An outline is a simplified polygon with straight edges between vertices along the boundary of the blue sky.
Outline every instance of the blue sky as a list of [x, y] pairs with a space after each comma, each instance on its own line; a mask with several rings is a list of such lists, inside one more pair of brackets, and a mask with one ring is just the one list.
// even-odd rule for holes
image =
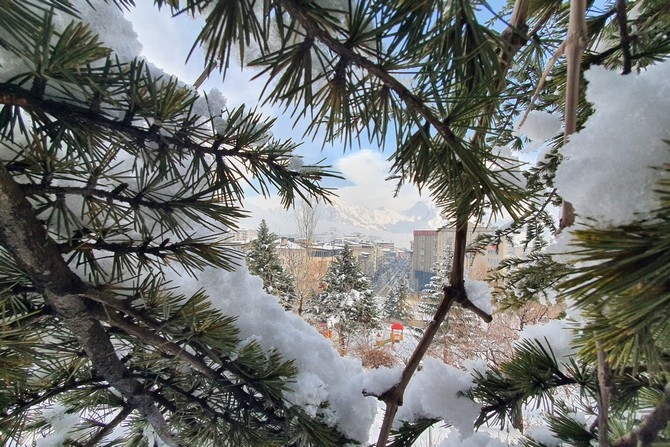
[[[302, 144], [297, 153], [305, 157], [305, 163], [314, 163], [324, 158], [347, 179], [328, 183], [329, 187], [337, 188], [337, 194], [344, 200], [353, 204], [370, 208], [384, 208], [397, 211], [408, 210], [419, 200], [430, 201], [426, 195], [421, 196], [413, 185], [404, 186], [398, 197], [394, 197], [395, 183], [384, 181], [388, 174], [389, 163], [385, 160], [393, 148], [386, 148], [386, 154], [374, 143], [365, 141], [345, 151], [341, 145], [323, 145], [323, 140], [303, 138], [305, 123], [294, 127], [294, 120], [279, 108], [267, 105], [260, 108], [265, 115], [278, 118], [273, 131], [276, 137], [283, 139], [290, 138]], [[197, 49], [186, 64], [186, 58], [200, 29], [199, 22], [185, 15], [173, 18], [167, 8], [160, 12], [148, 1], [143, 1], [125, 15], [131, 21], [143, 48], [142, 53], [148, 60], [169, 73], [176, 75], [184, 82], [192, 83], [202, 74], [203, 58], [201, 51]], [[259, 104], [259, 95], [265, 85], [262, 79], [251, 81], [256, 72], [232, 68], [227, 72], [225, 82], [219, 73], [214, 73], [202, 87], [201, 92], [217, 87], [227, 99], [230, 106]], [[246, 202], [263, 209], [276, 207], [278, 200], [266, 201], [251, 195]], [[503, 1], [495, 0], [491, 4], [498, 10]]]
[[[426, 196], [421, 197], [413, 186], [404, 187], [399, 198], [393, 198], [395, 183], [383, 181], [388, 172], [387, 156], [373, 143], [364, 143], [344, 151], [342, 146], [330, 145], [323, 146], [323, 140], [312, 141], [308, 138], [303, 138], [304, 125], [293, 128], [294, 120], [278, 108], [266, 105], [260, 108], [265, 115], [278, 118], [273, 131], [276, 137], [284, 139], [289, 138], [303, 143], [297, 152], [305, 158], [306, 163], [314, 163], [324, 158], [346, 177], [347, 181], [337, 181], [327, 185], [338, 189], [338, 194], [343, 200], [366, 207], [395, 209], [401, 211], [409, 208], [419, 200], [428, 200]], [[155, 65], [189, 83], [193, 83], [202, 72], [203, 58], [200, 51], [196, 51], [186, 64], [186, 58], [200, 28], [198, 22], [184, 15], [172, 18], [167, 8], [160, 13], [148, 2], [137, 2], [137, 7], [125, 15], [131, 22], [143, 47], [142, 54]], [[217, 87], [227, 99], [229, 107], [243, 104], [257, 105], [259, 94], [264, 86], [263, 80], [251, 80], [255, 72], [232, 68], [227, 72], [225, 82], [219, 73], [214, 73], [202, 87], [201, 92]], [[263, 201], [250, 197], [256, 205], [263, 207]], [[266, 206], [271, 206], [275, 201], [270, 201]]]

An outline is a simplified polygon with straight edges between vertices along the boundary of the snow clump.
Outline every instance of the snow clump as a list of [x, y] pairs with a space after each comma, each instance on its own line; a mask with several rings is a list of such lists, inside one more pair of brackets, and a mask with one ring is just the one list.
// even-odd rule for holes
[[[211, 297], [213, 306], [227, 315], [237, 317], [236, 325], [243, 345], [255, 340], [265, 351], [276, 350], [287, 360], [293, 360], [299, 373], [284, 396], [288, 402], [303, 407], [308, 414], [319, 415], [326, 423], [335, 426], [347, 437], [362, 441], [366, 440], [376, 412], [376, 398], [363, 396], [365, 378], [361, 360], [348, 357], [341, 357], [330, 341], [296, 314], [285, 311], [276, 298], [264, 292], [262, 280], [250, 274], [245, 265], [232, 272], [225, 272], [211, 267], [200, 273], [197, 279], [190, 277], [184, 272], [171, 278], [172, 284], [180, 286], [180, 292], [190, 295], [204, 288]], [[329, 405], [324, 407], [326, 401]]]
[[574, 205], [576, 213], [582, 222], [589, 218], [603, 226], [628, 224], [641, 214], [657, 208], [659, 204], [654, 190], [658, 181], [665, 174], [659, 168], [668, 160], [669, 146], [664, 140], [670, 140], [670, 60], [648, 68], [639, 74], [622, 75], [602, 67], [593, 67], [585, 73], [588, 84], [586, 92], [587, 100], [592, 103], [595, 111], [588, 119], [583, 130], [570, 136], [569, 142], [560, 150], [565, 158], [556, 172], [555, 185], [559, 194]]

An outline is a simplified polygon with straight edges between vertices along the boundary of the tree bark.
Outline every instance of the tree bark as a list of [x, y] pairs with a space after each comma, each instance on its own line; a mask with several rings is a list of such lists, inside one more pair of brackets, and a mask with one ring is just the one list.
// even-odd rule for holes
[[599, 447], [609, 447], [609, 409], [612, 385], [612, 373], [610, 365], [606, 358], [606, 354], [602, 349], [598, 349], [597, 354], [598, 363], [597, 368], [597, 377], [599, 386], [598, 417], [598, 443]]
[[137, 410], [144, 416], [164, 442], [170, 446], [179, 446], [178, 441], [170, 431], [166, 422], [150, 395], [144, 392], [142, 384], [136, 380], [128, 377], [127, 371], [117, 355], [110, 339], [99, 320], [92, 318], [91, 314], [102, 310], [100, 304], [83, 299], [88, 287], [66, 264], [59, 252], [56, 243], [48, 235], [45, 229], [37, 219], [31, 206], [3, 164], [0, 164], [0, 242], [4, 248], [8, 250], [22, 270], [30, 277], [35, 287], [43, 296], [46, 304], [52, 308], [84, 349], [98, 375], [102, 376], [109, 384], [120, 392], [131, 407]]
[[650, 447], [658, 435], [658, 434], [667, 424], [670, 420], [670, 384], [666, 384], [659, 402], [655, 408], [648, 414], [643, 419], [642, 423], [634, 430], [630, 432], [612, 444], [612, 447]]
[[[570, 135], [577, 131], [577, 111], [580, 92], [581, 62], [583, 52], [586, 46], [586, 25], [585, 21], [586, 7], [586, 0], [571, 0], [570, 5], [570, 16], [565, 51], [567, 62], [567, 68], [566, 101], [564, 119], [564, 143], [568, 140]], [[564, 200], [562, 205], [561, 216], [558, 231], [573, 225], [575, 217], [572, 204]]]
[[626, 0], [616, 0], [617, 20], [619, 27], [620, 38], [622, 53], [622, 61], [623, 67], [622, 72], [623, 76], [632, 72], [632, 58], [630, 46], [630, 41], [631, 41], [628, 29], [627, 10], [627, 4]]

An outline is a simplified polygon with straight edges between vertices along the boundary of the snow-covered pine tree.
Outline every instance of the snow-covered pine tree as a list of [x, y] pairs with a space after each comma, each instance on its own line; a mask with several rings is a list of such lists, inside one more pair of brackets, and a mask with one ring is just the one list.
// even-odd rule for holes
[[383, 318], [395, 320], [406, 323], [410, 321], [414, 316], [414, 309], [409, 301], [410, 297], [410, 291], [408, 282], [406, 279], [398, 281], [391, 289], [382, 307]]
[[[252, 339], [244, 339], [233, 315], [222, 310], [240, 292], [216, 285], [242, 260], [239, 253], [225, 242], [244, 212], [240, 205], [245, 193], [240, 182], [253, 181], [264, 191], [277, 190], [287, 207], [299, 196], [326, 200], [329, 194], [317, 180], [334, 174], [318, 165], [292, 169], [296, 143], [270, 138], [272, 122], [246, 107], [226, 108], [220, 93], [202, 94], [124, 52], [128, 37], [117, 6], [99, 2], [41, 1], [6, 1], [0, 9], [0, 204], [0, 445], [17, 447], [42, 442], [52, 445], [200, 446], [341, 445], [347, 438], [321, 417], [284, 399], [297, 370], [293, 362]], [[105, 30], [113, 48], [104, 45], [86, 20]]]
[[250, 272], [263, 280], [264, 288], [267, 292], [277, 297], [282, 305], [287, 310], [292, 310], [296, 297], [295, 287], [293, 279], [284, 269], [279, 258], [276, 248], [278, 243], [278, 236], [270, 231], [265, 219], [262, 219], [257, 230], [257, 236], [250, 244], [249, 249], [246, 255], [247, 264]]
[[[479, 322], [472, 312], [457, 306], [452, 308], [437, 332], [431, 350], [432, 354], [443, 359], [446, 363], [461, 366], [454, 358], [456, 351], [469, 351], [463, 347], [474, 338], [479, 331]], [[430, 322], [444, 296], [444, 287], [448, 286], [453, 260], [453, 249], [448, 245], [442, 256], [433, 266], [432, 271], [433, 275], [430, 281], [419, 294], [418, 313], [423, 322]], [[424, 328], [413, 328], [413, 332], [420, 336], [423, 332]]]
[[308, 315], [323, 324], [332, 325], [337, 332], [340, 349], [346, 349], [350, 336], [355, 333], [366, 333], [378, 327], [380, 322], [380, 311], [379, 306], [371, 288], [369, 280], [363, 275], [360, 265], [353, 251], [349, 245], [345, 244], [341, 252], [333, 261], [324, 279], [324, 291], [315, 297], [308, 311]]
[[433, 275], [427, 285], [426, 283], [419, 293], [418, 313], [421, 320], [430, 320], [434, 314], [442, 299], [444, 294], [444, 286], [448, 284], [448, 280], [450, 275], [453, 258], [453, 251], [451, 247], [447, 246], [444, 253], [434, 264], [431, 269]]
[[[668, 376], [668, 182], [629, 184], [627, 180], [667, 175], [667, 78], [670, 19], [667, 0], [586, 2], [516, 0], [496, 10], [490, 2], [463, 0], [254, 1], [157, 0], [153, 3], [178, 13], [206, 16], [197, 43], [205, 47], [205, 77], [230, 69], [235, 59], [244, 67], [252, 65], [268, 80], [264, 100], [289, 110], [295, 119], [310, 118], [306, 129], [326, 141], [350, 146], [365, 134], [389, 149], [393, 177], [424, 189], [455, 224], [454, 259], [445, 297], [398, 383], [378, 396], [387, 405], [377, 447], [385, 447], [400, 404], [416, 397], [404, 393], [436, 331], [454, 302], [476, 311], [465, 290], [464, 267], [468, 222], [504, 215], [513, 221], [495, 238], [524, 233], [531, 239], [553, 227], [552, 206], [567, 198], [562, 228], [573, 221], [572, 204], [583, 227], [562, 231], [574, 244], [569, 262], [580, 266], [557, 289], [577, 300], [582, 351], [559, 360], [549, 348], [532, 343], [521, 345], [516, 361], [482, 375], [472, 395], [482, 404], [482, 421], [506, 423], [525, 403], [552, 402], [560, 386], [577, 387], [585, 399], [580, 405], [548, 407], [547, 421], [554, 435], [571, 445], [648, 445], [663, 433], [670, 417]], [[215, 94], [203, 101], [171, 78], [155, 74], [144, 62], [113, 55], [72, 15], [74, 3], [83, 12], [85, 1], [4, 1], [0, 10], [2, 66], [0, 83], [2, 158], [0, 170], [1, 321], [2, 441], [49, 428], [40, 406], [55, 399], [86, 414], [75, 434], [83, 444], [96, 445], [120, 424], [128, 424], [129, 445], [139, 445], [161, 437], [167, 445], [226, 443], [230, 445], [339, 445], [340, 435], [310, 416], [337, 416], [336, 402], [318, 402], [305, 414], [282, 394], [298, 375], [291, 365], [257, 346], [263, 339], [247, 333], [242, 347], [232, 317], [210, 310], [219, 294], [228, 299], [237, 291], [216, 289], [213, 297], [182, 287], [186, 277], [203, 277], [206, 266], [231, 267], [231, 252], [219, 243], [235, 223], [248, 175], [264, 194], [276, 190], [288, 205], [298, 196], [325, 196], [317, 181], [329, 171], [292, 162], [293, 143], [266, 140], [268, 125], [248, 108], [223, 109]], [[546, 142], [536, 166], [522, 174], [510, 151], [525, 147], [528, 138]], [[398, 431], [396, 445], [410, 445], [427, 423]], [[529, 116], [540, 136], [515, 125], [523, 110], [537, 109]], [[455, 445], [479, 442], [484, 433], [461, 439], [453, 417]], [[605, 126], [595, 133], [587, 119], [595, 109]], [[583, 85], [587, 77], [599, 101], [585, 100]], [[91, 5], [131, 7], [133, 0], [112, 0]], [[579, 132], [564, 145], [560, 125]], [[656, 79], [652, 95], [639, 90]], [[126, 36], [113, 27], [107, 38]], [[537, 126], [538, 120], [553, 122], [559, 126]], [[526, 441], [539, 446], [546, 437]], [[164, 286], [161, 274], [175, 282]], [[598, 203], [607, 211], [592, 212]], [[102, 30], [108, 21], [94, 22]]]

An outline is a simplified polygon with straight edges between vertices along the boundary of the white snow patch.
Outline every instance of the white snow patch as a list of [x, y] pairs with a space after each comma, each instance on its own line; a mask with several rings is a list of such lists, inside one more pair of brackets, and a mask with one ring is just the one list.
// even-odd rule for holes
[[112, 3], [100, 2], [89, 2], [84, 0], [71, 1], [77, 9], [83, 22], [89, 24], [91, 28], [99, 37], [104, 46], [114, 49], [114, 55], [119, 57], [122, 62], [126, 62], [131, 60], [138, 56], [142, 50], [142, 46], [138, 40], [138, 36], [134, 30], [131, 22], [125, 18], [122, 9]]
[[383, 367], [369, 371], [365, 374], [364, 385], [365, 391], [375, 396], [378, 396], [388, 390], [394, 385], [400, 382], [402, 373], [402, 368], [398, 366], [398, 367], [389, 368]]
[[573, 337], [573, 333], [571, 323], [565, 320], [552, 320], [546, 323], [526, 326], [519, 334], [519, 341], [526, 339], [533, 339], [537, 340], [545, 346], [549, 346], [559, 364], [567, 362], [569, 358], [575, 355], [575, 351], [571, 345]]
[[545, 111], [533, 110], [529, 112], [525, 121], [521, 127], [517, 127], [516, 132], [517, 136], [521, 134], [526, 135], [531, 141], [541, 143], [553, 138], [560, 133], [562, 125], [560, 118], [557, 114], [551, 114]]
[[558, 447], [562, 441], [556, 437], [554, 433], [546, 426], [542, 425], [538, 425], [527, 429], [525, 434], [532, 439], [545, 445], [548, 447]]
[[668, 144], [662, 140], [670, 140], [670, 60], [651, 67], [637, 75], [624, 76], [601, 67], [594, 67], [587, 71], [585, 76], [589, 83], [586, 92], [587, 100], [593, 104], [596, 112], [586, 121], [584, 130], [570, 136], [570, 141], [561, 149], [565, 158], [556, 172], [555, 184], [559, 194], [574, 205], [577, 214], [581, 219], [592, 218], [600, 225], [605, 226], [629, 223], [636, 218], [636, 213], [645, 213], [658, 207], [657, 197], [653, 191], [663, 172], [657, 168], [668, 161]]
[[[215, 307], [227, 315], [236, 316], [241, 340], [254, 340], [267, 350], [276, 349], [287, 359], [293, 359], [300, 373], [284, 397], [290, 402], [303, 407], [313, 415], [318, 409], [325, 421], [336, 426], [344, 435], [357, 440], [366, 440], [376, 411], [376, 398], [363, 396], [364, 376], [361, 360], [348, 357], [341, 357], [329, 341], [297, 315], [284, 310], [275, 298], [264, 292], [261, 278], [250, 275], [246, 267], [242, 266], [232, 273], [214, 269], [207, 269], [197, 276], [197, 280], [185, 276], [172, 278], [181, 285], [181, 291], [188, 294], [201, 289], [207, 290]], [[326, 399], [329, 403], [328, 408], [318, 408]]]
[[469, 435], [473, 432], [474, 423], [479, 413], [480, 408], [477, 404], [468, 398], [459, 396], [458, 392], [469, 390], [472, 385], [472, 376], [468, 373], [445, 364], [438, 359], [426, 358], [423, 363], [423, 368], [417, 372], [410, 382], [406, 390], [404, 403], [399, 409], [396, 420], [413, 421], [423, 417], [442, 419], [457, 428], [464, 434]]
[[466, 277], [465, 282], [465, 290], [469, 300], [479, 308], [489, 314], [492, 314], [492, 303], [491, 305], [492, 296], [490, 287], [488, 283], [484, 281], [474, 280]]
[[36, 441], [35, 447], [58, 447], [63, 445], [68, 438], [68, 435], [79, 421], [79, 415], [66, 413], [67, 409], [68, 408], [58, 405], [51, 408], [46, 408], [41, 411], [45, 421], [51, 425], [54, 432]]

